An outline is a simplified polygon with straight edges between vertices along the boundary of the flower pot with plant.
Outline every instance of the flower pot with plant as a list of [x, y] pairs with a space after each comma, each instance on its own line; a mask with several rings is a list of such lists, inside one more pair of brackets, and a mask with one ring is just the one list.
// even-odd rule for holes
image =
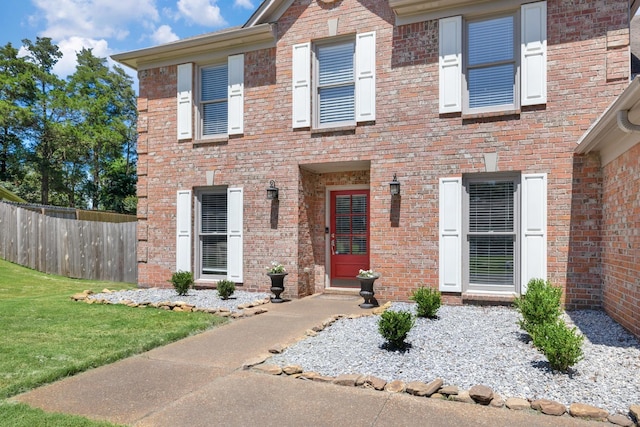
[[266, 267], [267, 273], [271, 280], [271, 286], [270, 290], [276, 296], [271, 298], [271, 303], [281, 303], [286, 301], [280, 297], [281, 294], [284, 290], [284, 279], [287, 274], [286, 270], [283, 265], [276, 261], [272, 261], [270, 266]]
[[364, 300], [363, 304], [358, 305], [362, 308], [371, 308], [376, 307], [379, 305], [377, 300], [375, 299], [374, 284], [375, 280], [379, 278], [380, 274], [376, 272], [371, 269], [365, 270], [360, 269], [359, 273], [356, 277], [360, 283], [361, 290], [359, 294]]

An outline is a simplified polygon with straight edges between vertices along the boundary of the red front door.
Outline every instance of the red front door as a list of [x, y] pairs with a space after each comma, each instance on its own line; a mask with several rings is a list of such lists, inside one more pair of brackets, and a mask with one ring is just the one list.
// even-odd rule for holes
[[331, 287], [358, 286], [358, 282], [355, 278], [360, 269], [369, 269], [369, 190], [347, 190], [331, 192], [330, 256], [331, 268]]

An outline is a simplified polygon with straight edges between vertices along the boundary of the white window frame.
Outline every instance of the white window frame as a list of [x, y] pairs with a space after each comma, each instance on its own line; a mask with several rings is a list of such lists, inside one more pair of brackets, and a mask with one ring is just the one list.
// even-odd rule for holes
[[[520, 33], [519, 14], [514, 11], [510, 11], [505, 13], [491, 15], [473, 19], [463, 19], [464, 28], [463, 33], [463, 69], [462, 74], [463, 114], [473, 114], [489, 112], [493, 112], [512, 111], [520, 108], [520, 87], [521, 83], [520, 76]], [[469, 61], [470, 48], [469, 45], [469, 25], [475, 23], [497, 19], [510, 16], [513, 20], [513, 58], [508, 61], [499, 61], [491, 63], [485, 63], [478, 65], [470, 66]], [[493, 104], [488, 106], [471, 108], [470, 103], [469, 76], [470, 70], [484, 68], [488, 66], [506, 65], [507, 64], [513, 64], [514, 68], [513, 81], [513, 102], [506, 104]]]
[[487, 19], [507, 14], [508, 8], [491, 15], [459, 15], [439, 19], [439, 114], [459, 113], [468, 114], [508, 111], [512, 109], [516, 112], [523, 106], [547, 104], [547, 1], [522, 4], [521, 0], [519, 11], [513, 9], [515, 20], [514, 25], [515, 39], [518, 40], [515, 51], [517, 67], [514, 77], [516, 94], [513, 107], [498, 106], [495, 108], [485, 107], [477, 109], [469, 109], [468, 102], [466, 59], [467, 52], [466, 33], [466, 20]]
[[[356, 123], [356, 88], [356, 79], [355, 75], [356, 71], [356, 43], [353, 37], [347, 38], [334, 38], [313, 44], [313, 96], [312, 100], [313, 122], [313, 127], [317, 129], [338, 127], [345, 126], [354, 126]], [[353, 73], [349, 82], [343, 82], [336, 84], [324, 86], [320, 86], [320, 62], [318, 52], [320, 48], [325, 47], [338, 46], [341, 45], [353, 45], [353, 56], [352, 60], [353, 66]], [[349, 120], [338, 121], [322, 124], [320, 122], [320, 92], [322, 88], [339, 87], [347, 87], [345, 86], [353, 87], [354, 96], [353, 103], [353, 119]]]
[[[315, 54], [315, 45], [309, 42], [292, 46], [292, 125], [293, 129], [308, 128], [317, 128], [317, 106], [315, 82], [317, 81], [315, 61], [312, 61], [312, 54]], [[354, 72], [355, 76], [355, 120], [346, 124], [352, 126], [364, 122], [374, 122], [376, 118], [376, 31], [371, 32], [359, 33], [351, 37], [355, 42]], [[315, 43], [329, 43], [334, 41], [348, 40], [347, 36], [320, 41]], [[341, 125], [340, 123], [331, 123], [321, 128], [334, 128]], [[312, 76], [312, 62], [314, 62], [314, 71]]]
[[228, 212], [226, 206], [228, 202], [227, 197], [227, 191], [226, 187], [210, 187], [212, 188], [202, 189], [196, 191], [195, 205], [196, 203], [196, 214], [194, 218], [195, 262], [196, 279], [201, 280], [219, 280], [226, 279], [228, 270], [228, 266], [225, 259], [225, 274], [205, 274], [203, 271], [202, 259], [203, 253], [203, 236], [214, 235], [225, 236], [227, 239], [226, 243], [228, 252], [228, 224], [229, 220], [227, 217], [227, 224], [224, 232], [214, 233], [203, 233], [202, 228], [202, 216], [203, 212], [202, 201], [202, 196], [215, 194], [225, 196], [225, 207]]
[[[220, 62], [222, 63], [210, 64], [199, 67], [198, 70], [197, 112], [198, 134], [199, 139], [203, 140], [222, 137], [226, 137], [228, 134], [228, 127], [229, 123], [228, 119], [229, 105], [229, 99], [227, 91], [225, 91], [225, 96], [220, 98], [204, 101], [202, 99], [203, 82], [202, 73], [206, 70], [214, 68], [220, 68], [224, 67], [227, 78], [227, 82], [226, 86], [228, 87], [228, 74], [229, 68], [227, 62]], [[207, 135], [204, 134], [204, 106], [210, 104], [220, 104], [222, 103], [226, 103], [227, 125], [227, 130], [226, 132]]]
[[[462, 236], [463, 247], [462, 254], [462, 264], [463, 268], [462, 283], [464, 291], [479, 293], [510, 293], [519, 294], [520, 290], [520, 263], [521, 265], [520, 249], [522, 237], [520, 223], [522, 215], [521, 206], [521, 178], [519, 174], [472, 174], [463, 177], [462, 183], [463, 187], [462, 219], [463, 217]], [[513, 287], [509, 287], [505, 285], [477, 284], [470, 283], [470, 232], [469, 228], [470, 214], [470, 206], [469, 193], [467, 189], [468, 183], [486, 183], [489, 182], [513, 182], [515, 187], [514, 196], [513, 229], [511, 232], [491, 233], [473, 233], [473, 235], [481, 235], [487, 237], [494, 235], [506, 235], [513, 236], [514, 241], [513, 252]]]
[[[520, 189], [519, 204], [520, 210], [518, 235], [520, 242], [517, 248], [520, 252], [520, 262], [518, 263], [520, 282], [515, 291], [522, 294], [526, 292], [529, 280], [536, 278], [547, 279], [547, 199], [547, 173], [529, 173], [519, 175]], [[463, 205], [463, 178], [459, 176], [439, 178], [439, 288], [441, 292], [461, 293], [468, 290], [463, 285], [463, 235], [463, 216], [465, 209]]]

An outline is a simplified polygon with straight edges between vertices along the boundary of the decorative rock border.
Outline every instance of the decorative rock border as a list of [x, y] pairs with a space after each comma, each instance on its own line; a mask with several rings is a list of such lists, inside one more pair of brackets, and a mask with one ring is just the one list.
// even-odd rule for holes
[[[618, 414], [610, 414], [604, 409], [581, 403], [573, 403], [567, 408], [564, 404], [546, 399], [527, 399], [511, 397], [504, 398], [485, 385], [476, 385], [467, 390], [462, 390], [454, 385], [444, 385], [442, 378], [437, 378], [428, 383], [413, 381], [406, 383], [400, 380], [388, 381], [370, 375], [354, 374], [345, 374], [335, 377], [325, 376], [316, 372], [306, 371], [299, 365], [290, 365], [282, 367], [274, 364], [265, 363], [270, 355], [244, 362], [243, 369], [251, 369], [259, 372], [277, 376], [284, 375], [305, 380], [328, 383], [344, 386], [367, 388], [392, 393], [405, 393], [416, 396], [482, 405], [513, 410], [535, 410], [543, 414], [553, 416], [562, 416], [566, 414], [572, 417], [588, 420], [607, 421], [613, 424], [625, 427], [640, 426], [640, 405], [630, 405], [629, 416]], [[307, 330], [301, 340], [309, 336], [314, 336], [339, 319], [344, 318], [350, 319], [380, 314], [390, 306], [390, 302], [365, 314], [353, 315], [336, 315]], [[282, 344], [276, 344], [269, 349], [270, 354], [278, 354], [283, 352], [287, 346]]]
[[[261, 308], [249, 311], [248, 309], [254, 308], [269, 303], [271, 299], [256, 300], [250, 303], [241, 304], [237, 307], [240, 312], [233, 312], [227, 308], [222, 307], [218, 308], [200, 308], [182, 301], [177, 301], [173, 302], [169, 301], [157, 302], [136, 302], [129, 300], [122, 300], [115, 303], [105, 299], [96, 299], [91, 296], [95, 293], [89, 289], [75, 294], [70, 297], [73, 301], [82, 301], [88, 304], [119, 304], [134, 308], [147, 308], [147, 307], [177, 312], [204, 312], [234, 319], [252, 316], [268, 312], [268, 310]], [[115, 292], [108, 289], [103, 289], [100, 293], [110, 293]]]

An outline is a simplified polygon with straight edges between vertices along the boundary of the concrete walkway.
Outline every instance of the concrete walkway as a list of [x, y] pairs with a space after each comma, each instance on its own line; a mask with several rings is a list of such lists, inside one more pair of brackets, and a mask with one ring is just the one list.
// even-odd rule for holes
[[306, 331], [334, 314], [362, 313], [358, 305], [362, 298], [347, 296], [317, 295], [299, 300], [263, 306], [269, 312], [252, 317], [235, 321], [229, 324], [139, 355], [65, 379], [18, 396], [13, 399], [47, 411], [82, 415], [90, 418], [137, 426], [344, 426], [524, 426], [603, 426], [603, 423], [587, 422], [566, 416], [558, 417], [540, 415], [532, 411], [520, 412], [370, 390], [269, 375], [241, 368], [247, 361], [268, 355], [268, 349], [277, 344], [289, 345], [299, 339]]

